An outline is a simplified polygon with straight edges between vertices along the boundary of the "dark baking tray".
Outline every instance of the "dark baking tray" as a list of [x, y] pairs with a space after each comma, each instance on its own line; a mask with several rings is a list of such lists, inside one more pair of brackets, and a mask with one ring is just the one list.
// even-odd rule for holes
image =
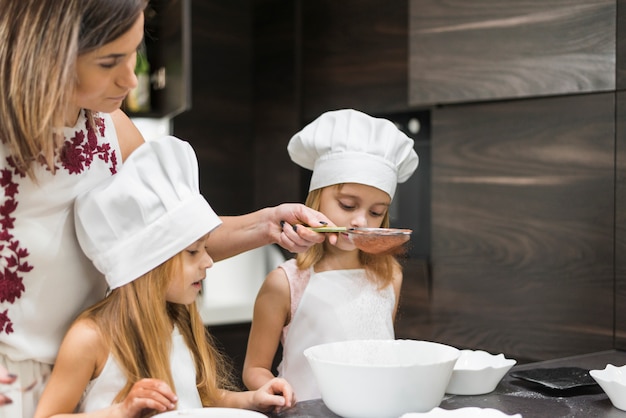
[[588, 370], [577, 367], [559, 367], [557, 368], [543, 368], [515, 371], [510, 373], [510, 376], [513, 377], [538, 384], [550, 389], [557, 390], [568, 390], [576, 388], [591, 386], [598, 386], [597, 382], [591, 377]]

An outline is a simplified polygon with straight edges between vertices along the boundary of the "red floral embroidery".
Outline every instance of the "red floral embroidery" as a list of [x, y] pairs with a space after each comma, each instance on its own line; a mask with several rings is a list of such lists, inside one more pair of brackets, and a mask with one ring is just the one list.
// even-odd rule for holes
[[[0, 302], [14, 303], [15, 299], [20, 297], [24, 290], [23, 279], [19, 273], [25, 273], [31, 271], [33, 267], [29, 265], [27, 261], [22, 261], [29, 255], [27, 250], [19, 247], [19, 243], [10, 232], [14, 226], [15, 218], [11, 216], [18, 204], [16, 198], [18, 191], [18, 186], [13, 177], [24, 177], [23, 173], [16, 169], [12, 159], [7, 157], [9, 168], [5, 168], [0, 171], [0, 185], [4, 190], [5, 200], [0, 207], [0, 224], [2, 228], [0, 232], [0, 253], [2, 257], [4, 266], [0, 272]], [[8, 315], [8, 309], [0, 313], [0, 332], [13, 333], [13, 325]]]
[[[117, 159], [116, 155], [111, 149], [108, 143], [99, 145], [96, 130], [91, 127], [87, 121], [86, 125], [87, 141], [85, 141], [85, 131], [76, 131], [74, 136], [66, 140], [62, 149], [60, 157], [62, 165], [70, 174], [76, 174], [81, 172], [90, 166], [95, 155], [106, 163], [112, 162], [109, 167], [112, 174], [116, 174], [117, 164]], [[101, 137], [104, 135], [104, 119], [95, 117], [94, 120]]]
[[[22, 275], [34, 269], [27, 261], [29, 254], [28, 249], [20, 247], [20, 242], [11, 234], [15, 219], [12, 215], [19, 203], [17, 198], [19, 190], [17, 179], [25, 177], [25, 174], [18, 170], [10, 157], [7, 160], [7, 167], [0, 169], [0, 186], [3, 190], [5, 199], [0, 208], [0, 302], [14, 303], [16, 299], [20, 298], [25, 290]], [[108, 143], [98, 144], [98, 137], [104, 137], [105, 133], [104, 119], [94, 115], [95, 128], [86, 119], [85, 130], [77, 130], [72, 138], [66, 138], [59, 155], [59, 161], [62, 167], [70, 174], [79, 174], [89, 168], [95, 156], [107, 163], [111, 174], [115, 174], [117, 170], [117, 156]], [[0, 332], [9, 334], [15, 331], [7, 309], [0, 313]]]

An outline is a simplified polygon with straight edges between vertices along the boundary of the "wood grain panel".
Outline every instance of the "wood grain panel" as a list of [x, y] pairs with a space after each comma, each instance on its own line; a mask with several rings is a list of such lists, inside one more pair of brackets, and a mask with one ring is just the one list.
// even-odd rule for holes
[[308, 122], [325, 111], [345, 107], [350, 107], [374, 114], [407, 110], [408, 10], [408, 0], [385, 1], [381, 0], [302, 0], [302, 64], [303, 116]]
[[616, 90], [626, 90], [626, 0], [616, 0], [617, 10], [617, 31], [616, 54]]
[[242, 0], [224, 2], [217, 0], [193, 1], [191, 5], [192, 21], [192, 109], [173, 119], [174, 134], [190, 142], [195, 148], [200, 164], [200, 189], [219, 215], [236, 215], [253, 210], [254, 183], [251, 103], [252, 99], [251, 69], [252, 53], [251, 44], [252, 40], [251, 7], [250, 2]]
[[617, 104], [616, 131], [616, 181], [615, 196], [616, 200], [615, 221], [615, 278], [616, 282], [615, 291], [615, 348], [626, 349], [626, 92], [618, 92], [616, 95]]
[[431, 338], [458, 346], [506, 352], [514, 357], [539, 360], [612, 348], [613, 335], [614, 94], [597, 94], [440, 108], [432, 111], [432, 177], [433, 181], [432, 198], [433, 296], [430, 309], [433, 326]]
[[253, 12], [253, 38], [254, 61], [253, 84], [254, 88], [253, 103], [254, 144], [255, 202], [257, 208], [276, 205], [288, 201], [301, 201], [300, 178], [299, 166], [291, 161], [287, 152], [288, 141], [302, 126], [300, 111], [299, 73], [298, 68], [299, 26], [298, 21], [299, 1], [285, 2], [281, 0], [255, 0]]
[[615, 86], [616, 10], [615, 0], [538, 0], [515, 1], [487, 0], [410, 0], [410, 19], [409, 104], [414, 105], [449, 103], [613, 90]]

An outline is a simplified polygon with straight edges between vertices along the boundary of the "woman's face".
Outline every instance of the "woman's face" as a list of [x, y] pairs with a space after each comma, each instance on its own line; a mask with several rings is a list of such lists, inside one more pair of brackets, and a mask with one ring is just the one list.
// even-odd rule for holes
[[196, 299], [198, 294], [201, 289], [201, 282], [206, 276], [206, 270], [213, 265], [213, 261], [207, 252], [205, 246], [208, 235], [206, 235], [185, 249], [182, 256], [182, 269], [181, 274], [173, 278], [168, 288], [165, 299], [169, 302], [187, 305], [193, 303]]
[[77, 87], [73, 103], [77, 114], [79, 109], [87, 109], [107, 113], [117, 110], [126, 96], [137, 84], [137, 79], [134, 73], [136, 58], [136, 52], [142, 41], [144, 32], [144, 18], [142, 13], [130, 30], [115, 40], [95, 50], [79, 56], [77, 60]]
[[[324, 213], [336, 225], [350, 227], [380, 227], [387, 212], [391, 201], [390, 196], [385, 192], [375, 187], [354, 183], [345, 183], [341, 187], [335, 186], [327, 187], [322, 190], [320, 197], [320, 212]], [[344, 250], [351, 250], [355, 249], [347, 234], [339, 234], [337, 247]]]

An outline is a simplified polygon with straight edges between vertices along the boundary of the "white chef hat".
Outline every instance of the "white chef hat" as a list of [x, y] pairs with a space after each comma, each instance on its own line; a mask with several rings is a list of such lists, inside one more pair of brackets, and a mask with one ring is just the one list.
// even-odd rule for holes
[[398, 183], [404, 182], [411, 176], [418, 166], [418, 157], [413, 148], [414, 141], [397, 128], [395, 124], [386, 119], [373, 117], [353, 109], [342, 109], [324, 113], [292, 137], [288, 145], [288, 151], [292, 160], [300, 166], [313, 171], [309, 191], [335, 184], [346, 183], [359, 183], [375, 187], [388, 193], [392, 199]]
[[82, 249], [106, 279], [111, 289], [117, 288], [134, 280], [166, 261], [220, 225], [221, 221], [199, 191], [198, 164], [194, 151], [188, 143], [171, 136], [166, 136], [143, 144], [129, 156], [117, 174], [102, 184], [78, 197], [75, 203], [75, 216], [77, 236]]

